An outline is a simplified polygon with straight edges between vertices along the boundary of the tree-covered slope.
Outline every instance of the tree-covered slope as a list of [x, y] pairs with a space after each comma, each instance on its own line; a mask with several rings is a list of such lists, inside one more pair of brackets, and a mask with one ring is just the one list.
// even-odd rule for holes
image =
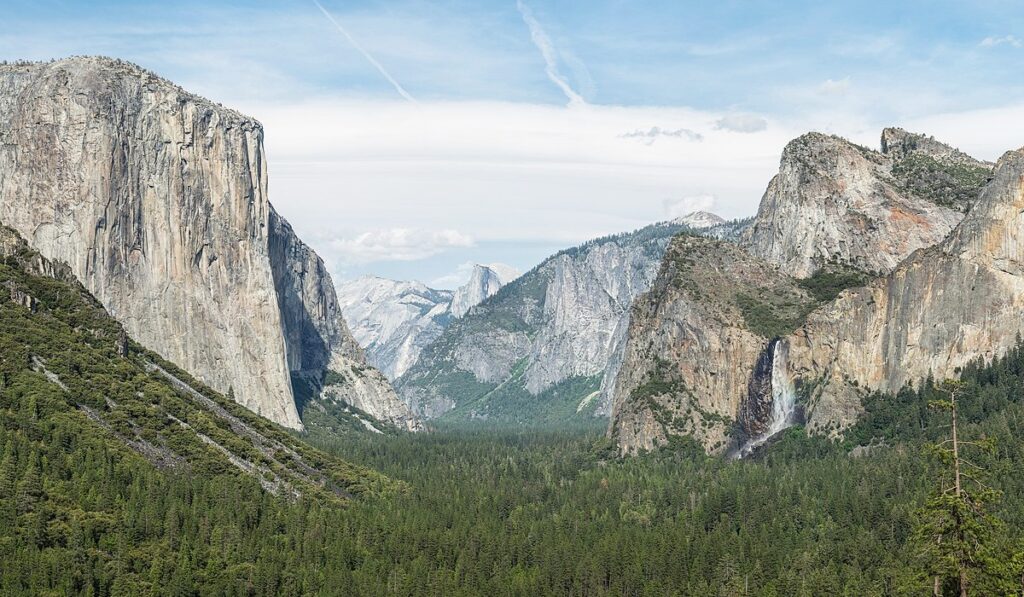
[[[365, 497], [346, 501], [292, 476], [303, 497], [274, 496], [215, 449], [189, 438], [174, 421], [159, 423], [158, 409], [176, 408], [174, 416], [193, 425], [215, 415], [144, 366], [147, 355], [129, 342], [127, 357], [119, 349], [119, 331], [76, 285], [25, 272], [50, 267], [23, 253], [0, 264], [0, 372], [0, 594], [7, 595], [645, 595], [930, 595], [931, 581], [915, 535], [925, 500], [939, 488], [944, 467], [924, 456], [923, 445], [945, 437], [947, 417], [926, 407], [937, 396], [929, 384], [897, 394], [865, 396], [864, 415], [841, 444], [791, 428], [754, 459], [739, 461], [711, 458], [682, 441], [642, 458], [616, 459], [614, 447], [595, 433], [455, 433], [342, 436], [317, 432], [315, 451], [214, 393], [200, 392], [267, 437], [332, 470], [344, 490]], [[996, 450], [974, 461], [1001, 497], [993, 511], [1004, 526], [989, 546], [1001, 557], [1002, 573], [971, 578], [977, 594], [1014, 594], [1024, 567], [1024, 477], [1016, 473], [1024, 462], [1024, 350], [1017, 348], [989, 365], [977, 362], [965, 368], [960, 414], [963, 437], [994, 439]], [[182, 464], [158, 466], [126, 442], [136, 434], [157, 447], [165, 440]], [[398, 490], [363, 466], [406, 481]], [[110, 422], [97, 424], [79, 402]], [[161, 394], [160, 405], [147, 401], [148, 391]], [[65, 391], [46, 374], [51, 373], [70, 389]], [[347, 466], [331, 453], [362, 466]]]
[[[43, 259], [9, 229], [0, 228], [0, 503], [0, 593], [104, 594], [111, 591], [128, 594], [175, 583], [234, 586], [239, 580], [255, 581], [254, 564], [283, 531], [279, 524], [291, 501], [340, 505], [355, 496], [387, 493], [397, 486], [384, 476], [313, 449], [290, 433], [201, 384], [128, 338], [124, 331], [76, 281], [65, 266]], [[209, 571], [196, 569], [194, 558], [202, 554], [212, 564]]]
[[[928, 408], [941, 394], [929, 384], [894, 394], [865, 397], [865, 415], [842, 442], [807, 435], [801, 427], [791, 427], [753, 457], [739, 461], [706, 456], [697, 444], [680, 439], [646, 456], [618, 459], [613, 445], [591, 434], [477, 431], [393, 437], [380, 442], [338, 440], [322, 446], [409, 482], [410, 491], [386, 502], [358, 504], [352, 509], [362, 536], [380, 538], [368, 545], [367, 561], [385, 562], [396, 583], [389, 593], [435, 594], [588, 595], [912, 596], [931, 595], [932, 582], [920, 540], [915, 536], [926, 500], [939, 491], [949, 469], [929, 456], [925, 445], [949, 438], [949, 413]], [[1024, 463], [1024, 351], [1018, 348], [990, 364], [977, 362], [964, 369], [960, 411], [961, 439], [987, 438], [997, 445], [994, 453], [973, 455], [979, 478], [1002, 494], [993, 512], [1005, 525], [987, 547], [1002, 559], [1002, 575], [973, 578], [972, 595], [1020, 595], [1024, 560], [1024, 477], [1016, 473]], [[959, 594], [948, 585], [942, 595]]]

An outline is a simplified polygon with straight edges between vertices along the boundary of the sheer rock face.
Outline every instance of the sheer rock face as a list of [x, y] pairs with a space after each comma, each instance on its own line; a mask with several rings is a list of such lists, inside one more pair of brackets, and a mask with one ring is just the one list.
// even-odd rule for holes
[[[653, 290], [637, 300], [615, 396], [615, 407], [610, 432], [625, 454], [664, 445], [674, 436], [692, 437], [710, 452], [721, 452], [738, 428], [757, 435], [770, 408], [770, 386], [764, 385], [771, 364], [765, 358], [772, 334], [759, 334], [741, 321], [730, 302], [730, 291], [765, 297], [789, 296], [777, 304], [799, 304], [797, 312], [811, 313], [792, 333], [783, 334], [779, 348], [787, 353], [787, 374], [806, 403], [797, 406], [811, 433], [838, 435], [857, 420], [865, 391], [894, 391], [927, 378], [955, 377], [957, 370], [976, 358], [990, 359], [1005, 353], [1024, 332], [1024, 202], [1024, 149], [1004, 154], [987, 185], [960, 224], [940, 243], [914, 252], [888, 274], [860, 288], [849, 289], [813, 311], [793, 279], [735, 248], [725, 245], [701, 252], [693, 239], [678, 238], [668, 252]], [[718, 417], [738, 417], [739, 426], [720, 422]]]
[[[660, 259], [672, 235], [682, 227], [675, 224], [659, 224], [631, 233], [597, 240], [560, 253], [503, 287], [498, 293], [455, 320], [433, 344], [425, 349], [419, 360], [397, 383], [402, 398], [430, 417], [439, 416], [461, 404], [473, 403], [497, 388], [507, 391], [513, 386], [524, 395], [536, 396], [567, 380], [602, 378], [609, 384], [614, 380], [614, 369], [628, 323], [630, 307], [635, 297], [649, 288], [656, 275]], [[596, 414], [607, 416], [610, 402], [597, 402]], [[572, 397], [579, 401], [594, 393], [590, 385], [584, 394]]]
[[777, 265], [794, 277], [807, 278], [827, 263], [836, 261], [881, 274], [890, 271], [912, 251], [939, 243], [961, 219], [968, 199], [973, 199], [984, 183], [991, 167], [934, 140], [897, 129], [884, 130], [881, 153], [860, 147], [840, 138], [812, 132], [791, 141], [784, 150], [778, 175], [771, 181], [763, 197], [754, 224], [745, 232], [741, 242], [752, 254]]
[[320, 375], [337, 355], [356, 363], [364, 363], [364, 355], [345, 325], [331, 278], [322, 259], [295, 235], [290, 225], [271, 208], [269, 221], [270, 227], [269, 245], [271, 266], [285, 333], [289, 370], [294, 373]]
[[915, 253], [886, 277], [860, 289], [845, 292], [832, 303], [812, 314], [805, 325], [790, 337], [790, 367], [800, 382], [812, 388], [808, 424], [812, 431], [835, 433], [853, 423], [860, 412], [860, 395], [865, 390], [896, 391], [908, 382], [918, 382], [931, 374], [937, 379], [954, 376], [957, 368], [978, 357], [991, 358], [1003, 354], [1024, 330], [1024, 189], [1024, 149], [1005, 154], [997, 164], [993, 181], [987, 186], [962, 223], [941, 244]]
[[681, 235], [672, 240], [652, 289], [634, 303], [621, 369], [614, 388], [612, 418], [608, 432], [626, 455], [662, 447], [674, 437], [690, 437], [713, 453], [723, 453], [731, 444], [735, 420], [751, 406], [745, 403], [751, 393], [752, 374], [763, 359], [769, 339], [761, 329], [751, 329], [739, 304], [748, 296], [776, 300], [781, 309], [789, 309], [795, 315], [812, 303], [810, 297], [788, 276], [730, 243], [721, 240]]
[[503, 277], [491, 267], [475, 264], [467, 283], [457, 289], [453, 294], [450, 307], [451, 314], [455, 317], [460, 317], [466, 314], [470, 309], [498, 292], [502, 286], [515, 278], [517, 274], [510, 273]]
[[86, 287], [135, 338], [220, 391], [232, 390], [239, 403], [285, 426], [301, 428], [290, 382], [290, 370], [307, 371], [328, 362], [335, 353], [354, 355], [327, 276], [315, 254], [299, 242], [269, 204], [261, 126], [255, 121], [191, 94], [133, 65], [104, 58], [75, 58], [52, 63], [0, 66], [0, 212], [5, 223], [20, 233], [47, 258], [66, 262]]

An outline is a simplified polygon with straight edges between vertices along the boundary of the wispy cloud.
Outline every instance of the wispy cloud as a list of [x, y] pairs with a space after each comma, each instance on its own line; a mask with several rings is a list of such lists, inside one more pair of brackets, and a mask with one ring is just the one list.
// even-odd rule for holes
[[750, 114], [732, 114], [718, 119], [715, 123], [715, 129], [743, 133], [751, 133], [763, 131], [767, 128], [767, 121], [763, 118], [759, 116]]
[[830, 78], [825, 81], [818, 86], [818, 93], [825, 95], [842, 95], [848, 92], [850, 88], [851, 82], [849, 77], [845, 77], [842, 79], [835, 80]]
[[692, 130], [684, 128], [674, 129], [663, 129], [657, 125], [647, 130], [638, 129], [630, 132], [619, 135], [622, 138], [635, 139], [647, 145], [652, 145], [659, 137], [676, 138], [684, 138], [692, 142], [699, 142], [703, 140], [703, 135]]
[[1019, 48], [1024, 47], [1024, 41], [1013, 35], [1006, 35], [1004, 36], [989, 36], [984, 39], [978, 44], [983, 47], [995, 47], [1001, 45], [1008, 45], [1015, 48]]
[[473, 237], [452, 229], [432, 230], [405, 228], [391, 228], [369, 231], [350, 239], [336, 239], [330, 242], [330, 248], [340, 261], [350, 264], [362, 264], [383, 261], [413, 261], [427, 258], [441, 253], [448, 249], [471, 247], [475, 245]]
[[360, 45], [344, 27], [324, 7], [318, 0], [312, 0], [313, 2], [326, 17], [358, 52], [363, 55], [366, 60], [379, 71], [379, 72], [395, 89], [402, 97], [411, 102], [415, 103], [416, 101], [414, 97], [406, 91], [403, 87], [372, 55]]
[[560, 73], [555, 48], [550, 38], [532, 12], [521, 0], [517, 0], [517, 8], [530, 31], [532, 41], [541, 53], [546, 65], [545, 71], [548, 77], [555, 85], [559, 87], [566, 96], [570, 105], [582, 105], [586, 103], [583, 97], [572, 88], [564, 76]]

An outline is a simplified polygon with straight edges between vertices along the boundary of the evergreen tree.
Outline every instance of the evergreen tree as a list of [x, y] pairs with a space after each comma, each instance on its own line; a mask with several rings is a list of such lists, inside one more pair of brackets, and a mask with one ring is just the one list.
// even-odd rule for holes
[[965, 449], [972, 448], [991, 453], [994, 449], [993, 442], [983, 439], [968, 441], [960, 437], [960, 423], [958, 419], [958, 400], [965, 388], [961, 382], [946, 379], [937, 390], [944, 397], [930, 402], [931, 407], [950, 413], [949, 437], [940, 442], [928, 445], [926, 451], [941, 463], [937, 492], [931, 496], [920, 513], [916, 530], [927, 572], [932, 577], [932, 593], [937, 597], [951, 592], [962, 597], [967, 597], [973, 588], [1000, 584], [1003, 567], [991, 548], [1002, 523], [990, 513], [1000, 494], [983, 482], [984, 470], [964, 456]]

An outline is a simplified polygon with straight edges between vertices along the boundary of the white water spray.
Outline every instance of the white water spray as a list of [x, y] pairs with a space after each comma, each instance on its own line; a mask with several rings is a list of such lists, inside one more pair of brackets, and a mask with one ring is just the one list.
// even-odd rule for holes
[[784, 344], [781, 340], [777, 340], [773, 350], [772, 374], [771, 382], [773, 402], [772, 409], [772, 422], [765, 434], [768, 438], [792, 425], [793, 416], [795, 409], [795, 400], [796, 394], [794, 384], [789, 374], [788, 367], [788, 345]]
[[795, 387], [788, 370], [788, 345], [777, 339], [772, 350], [771, 390], [772, 396], [772, 410], [770, 423], [767, 428], [762, 434], [748, 442], [738, 453], [737, 457], [745, 456], [781, 431], [793, 425], [796, 397]]

